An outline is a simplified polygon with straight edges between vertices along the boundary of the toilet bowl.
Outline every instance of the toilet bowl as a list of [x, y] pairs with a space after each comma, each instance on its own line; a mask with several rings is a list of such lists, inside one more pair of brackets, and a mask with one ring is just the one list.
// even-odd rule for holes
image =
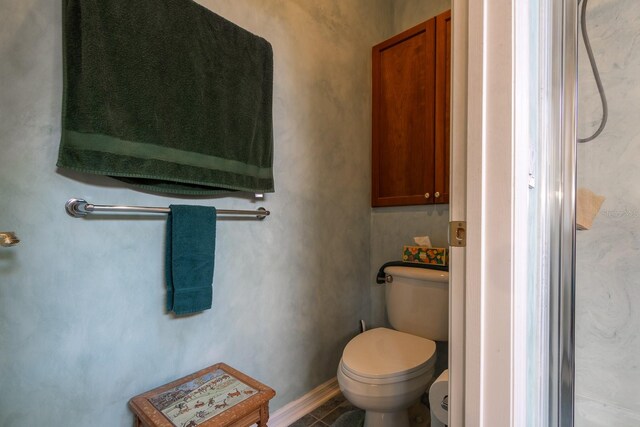
[[378, 328], [364, 332], [353, 339], [346, 347], [339, 365], [337, 376], [339, 385], [346, 399], [356, 406], [366, 411], [364, 427], [409, 427], [408, 408], [420, 398], [433, 376], [436, 357], [436, 346], [434, 341], [386, 328]]
[[385, 268], [386, 282], [386, 305], [389, 322], [394, 329], [376, 328], [357, 335], [345, 347], [337, 372], [337, 379], [344, 396], [355, 406], [365, 410], [365, 427], [409, 427], [408, 408], [418, 401], [421, 395], [426, 392], [427, 386], [433, 379], [436, 356], [436, 341], [448, 341], [448, 272], [415, 267], [395, 266]]

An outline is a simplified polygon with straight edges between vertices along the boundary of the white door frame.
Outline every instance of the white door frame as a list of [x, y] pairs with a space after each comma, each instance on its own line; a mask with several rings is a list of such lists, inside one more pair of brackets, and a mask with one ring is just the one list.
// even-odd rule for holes
[[452, 77], [451, 221], [467, 221], [467, 248], [451, 248], [450, 285], [450, 349], [449, 353], [450, 381], [450, 427], [504, 427], [516, 425], [522, 410], [514, 398], [522, 380], [513, 366], [521, 366], [523, 355], [517, 333], [526, 327], [517, 309], [527, 302], [516, 298], [516, 284], [526, 285], [526, 231], [529, 160], [528, 145], [516, 143], [516, 95], [528, 82], [526, 76], [515, 77], [516, 63], [515, 49], [516, 37], [514, 22], [516, 0], [453, 0]]
[[[467, 92], [468, 70], [468, 0], [452, 0], [452, 71], [451, 134], [450, 221], [467, 221], [466, 203], [467, 151]], [[474, 348], [478, 343], [466, 343], [465, 332], [465, 320], [466, 280], [465, 275], [466, 249], [461, 247], [450, 247], [449, 284], [450, 288], [449, 315], [449, 397], [449, 425], [453, 427], [461, 427], [465, 425], [465, 413], [468, 411], [477, 412], [475, 401], [479, 401], [479, 394], [468, 399], [465, 394], [465, 382], [469, 389], [473, 389], [471, 375], [465, 372], [465, 347]]]

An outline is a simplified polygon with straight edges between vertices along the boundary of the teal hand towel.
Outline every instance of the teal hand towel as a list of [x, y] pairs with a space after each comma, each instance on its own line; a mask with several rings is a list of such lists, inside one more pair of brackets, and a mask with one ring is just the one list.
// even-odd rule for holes
[[212, 194], [231, 191], [272, 192], [274, 187], [272, 168], [273, 146], [272, 103], [273, 79], [273, 51], [268, 41], [247, 31], [190, 0], [63, 0], [64, 84], [62, 114], [62, 132], [57, 166], [83, 172], [111, 176], [144, 189], [163, 193]]
[[166, 250], [166, 259], [165, 263], [167, 291], [167, 310], [179, 315], [197, 312], [211, 308], [212, 304], [212, 286], [214, 266], [216, 227], [216, 209], [212, 207], [176, 205], [171, 205], [167, 221]]

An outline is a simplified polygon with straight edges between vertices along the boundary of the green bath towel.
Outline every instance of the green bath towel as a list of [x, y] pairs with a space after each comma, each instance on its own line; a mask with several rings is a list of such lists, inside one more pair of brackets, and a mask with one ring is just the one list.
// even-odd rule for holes
[[176, 205], [171, 205], [167, 221], [166, 250], [165, 266], [167, 290], [167, 310], [179, 315], [194, 313], [211, 308], [212, 304], [212, 285], [214, 266], [216, 227], [216, 209], [212, 207]]
[[271, 45], [264, 39], [254, 35], [190, 0], [63, 0], [64, 34], [64, 90], [62, 116], [62, 134], [57, 166], [83, 172], [107, 175], [152, 191], [187, 194], [214, 194], [228, 191], [273, 192], [272, 162], [273, 150], [272, 109], [273, 63]]

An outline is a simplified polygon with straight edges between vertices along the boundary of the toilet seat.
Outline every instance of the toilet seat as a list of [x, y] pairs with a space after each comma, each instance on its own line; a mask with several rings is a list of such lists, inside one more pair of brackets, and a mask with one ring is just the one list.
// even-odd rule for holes
[[421, 375], [433, 368], [436, 360], [436, 345], [433, 341], [420, 337], [386, 328], [376, 328], [358, 335], [349, 342], [344, 350], [340, 366], [343, 373], [354, 380], [370, 384], [385, 384], [404, 381]]

